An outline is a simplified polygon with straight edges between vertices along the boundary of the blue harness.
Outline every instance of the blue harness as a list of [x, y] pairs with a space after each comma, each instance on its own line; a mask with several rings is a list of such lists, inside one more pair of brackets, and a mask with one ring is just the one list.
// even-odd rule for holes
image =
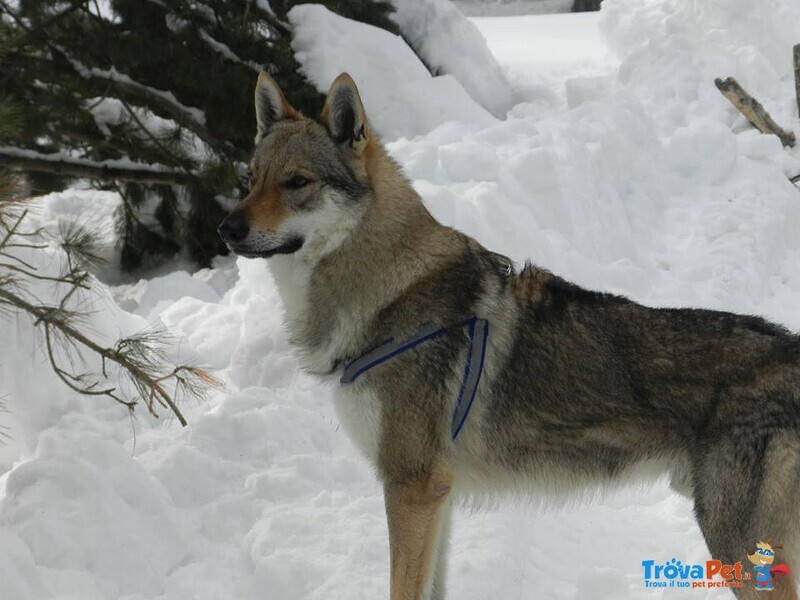
[[[455, 326], [458, 327], [468, 326], [469, 340], [465, 369], [455, 408], [451, 429], [452, 438], [454, 441], [465, 422], [475, 397], [482, 373], [488, 335], [488, 321], [472, 317]], [[350, 384], [367, 371], [422, 343], [435, 338], [448, 331], [452, 327], [438, 327], [432, 324], [423, 326], [407, 340], [390, 340], [348, 363], [340, 379], [341, 384]]]

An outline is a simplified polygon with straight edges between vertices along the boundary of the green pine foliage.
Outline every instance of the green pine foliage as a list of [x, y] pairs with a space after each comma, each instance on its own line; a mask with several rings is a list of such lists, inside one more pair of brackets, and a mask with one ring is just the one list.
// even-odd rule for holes
[[[251, 94], [258, 71], [267, 69], [286, 91], [292, 104], [307, 114], [315, 114], [323, 104], [321, 96], [300, 74], [290, 46], [290, 30], [285, 14], [297, 1], [288, 0], [131, 0], [0, 0], [0, 166], [26, 171], [33, 191], [60, 189], [75, 177], [88, 180], [100, 188], [118, 190], [125, 202], [120, 221], [122, 266], [129, 271], [145, 267], [183, 251], [202, 267], [224, 250], [215, 229], [229, 206], [246, 191], [243, 183], [244, 165], [252, 149], [255, 126]], [[393, 30], [388, 1], [330, 0], [321, 2], [342, 15]], [[14, 136], [3, 124], [14, 122]]]

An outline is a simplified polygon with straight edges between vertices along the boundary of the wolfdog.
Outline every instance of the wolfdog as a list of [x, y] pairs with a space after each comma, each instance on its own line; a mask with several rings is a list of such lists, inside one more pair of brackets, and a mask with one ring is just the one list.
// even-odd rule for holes
[[[305, 369], [327, 380], [339, 381], [335, 407], [344, 427], [375, 468], [383, 487], [389, 532], [391, 600], [444, 599], [450, 513], [455, 500], [510, 491], [560, 494], [612, 484], [656, 470], [671, 474], [673, 486], [693, 497], [696, 517], [712, 557], [727, 564], [747, 563], [748, 548], [769, 537], [784, 543], [780, 558], [793, 565], [800, 491], [800, 337], [761, 318], [707, 310], [650, 308], [612, 294], [588, 291], [528, 262], [521, 268], [458, 231], [437, 222], [374, 134], [353, 78], [343, 73], [333, 82], [320, 117], [314, 121], [292, 108], [274, 79], [261, 72], [255, 90], [257, 131], [249, 194], [220, 225], [219, 232], [233, 253], [250, 258], [268, 258], [283, 302], [288, 331]], [[776, 580], [772, 598], [798, 600], [793, 574]], [[755, 598], [754, 581], [743, 581], [737, 598]]]

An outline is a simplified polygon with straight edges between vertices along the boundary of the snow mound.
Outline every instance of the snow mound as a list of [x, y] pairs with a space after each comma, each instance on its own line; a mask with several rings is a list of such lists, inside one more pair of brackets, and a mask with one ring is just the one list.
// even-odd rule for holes
[[39, 197], [30, 208], [39, 224], [53, 236], [58, 236], [60, 232], [67, 231], [78, 226], [92, 233], [96, 241], [99, 256], [107, 263], [107, 268], [100, 268], [98, 275], [104, 278], [115, 279], [115, 268], [119, 263], [119, 254], [117, 230], [117, 217], [123, 203], [119, 195], [113, 192], [99, 192], [89, 193], [78, 190], [67, 190]]
[[[603, 85], [602, 93], [607, 93], [607, 89], [616, 78], [618, 60], [608, 47], [598, 29], [598, 13], [576, 13], [567, 15], [550, 15], [507, 17], [489, 17], [472, 19], [486, 40], [489, 48], [506, 70], [512, 85], [524, 99], [531, 101], [538, 100], [546, 105], [559, 105], [558, 98], [567, 80], [592, 78]], [[578, 105], [571, 101], [569, 107]]]
[[798, 42], [800, 27], [800, 11], [792, 0], [767, 0], [757, 3], [741, 0], [722, 2], [684, 2], [680, 0], [606, 0], [603, 4], [601, 27], [611, 48], [623, 61], [620, 72], [620, 82], [637, 94], [653, 113], [661, 131], [688, 124], [696, 118], [709, 117], [730, 125], [735, 122], [739, 130], [746, 127], [743, 117], [722, 96], [713, 84], [715, 78], [734, 77], [759, 100], [778, 122], [789, 128], [800, 129], [793, 92], [792, 45]]
[[334, 79], [342, 72], [348, 72], [357, 83], [371, 123], [383, 139], [410, 138], [427, 133], [447, 120], [487, 127], [496, 120], [467, 93], [457, 79], [450, 75], [433, 77], [401, 38], [379, 28], [345, 19], [318, 5], [300, 5], [289, 11], [288, 17], [293, 27], [292, 47], [302, 72], [321, 93], [326, 93]]
[[396, 11], [391, 17], [399, 27], [405, 39], [434, 73], [446, 73], [455, 76], [473, 98], [497, 117], [504, 117], [506, 112], [518, 101], [517, 95], [511, 88], [497, 60], [490, 51], [478, 27], [463, 15], [450, 0], [394, 0]]

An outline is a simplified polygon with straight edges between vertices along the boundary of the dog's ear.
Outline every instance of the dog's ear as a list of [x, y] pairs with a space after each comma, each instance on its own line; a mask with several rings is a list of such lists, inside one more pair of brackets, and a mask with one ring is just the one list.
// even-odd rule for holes
[[272, 126], [277, 122], [284, 119], [297, 119], [299, 114], [287, 101], [280, 87], [268, 73], [262, 71], [259, 75], [255, 90], [255, 108], [257, 124], [256, 144], [266, 135]]
[[338, 144], [343, 144], [347, 143], [357, 156], [361, 154], [368, 140], [369, 129], [364, 108], [357, 87], [351, 76], [346, 73], [342, 73], [334, 80], [328, 93], [325, 105], [320, 116], [320, 120], [327, 128], [332, 139]]

